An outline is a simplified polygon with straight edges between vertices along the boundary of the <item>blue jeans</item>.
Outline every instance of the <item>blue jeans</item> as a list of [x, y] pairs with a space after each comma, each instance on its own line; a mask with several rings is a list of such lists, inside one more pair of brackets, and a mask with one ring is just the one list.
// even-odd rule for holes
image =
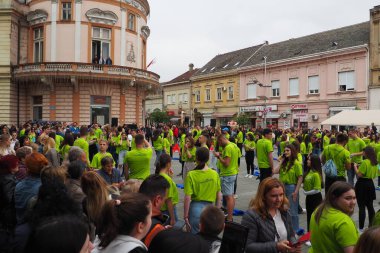
[[162, 153], [163, 153], [163, 150], [155, 150], [156, 156], [155, 162], [154, 165], [156, 166]]
[[353, 167], [354, 167], [353, 163], [351, 163], [351, 169], [347, 170], [347, 174], [348, 182], [351, 186], [354, 186], [355, 172]]
[[285, 194], [289, 201], [290, 209], [289, 211], [291, 218], [293, 230], [296, 232], [299, 228], [298, 205], [299, 207], [299, 193], [295, 202], [293, 201], [292, 194], [295, 191], [296, 185], [289, 185], [285, 184]]
[[196, 234], [199, 233], [199, 230], [200, 216], [204, 208], [209, 205], [211, 205], [214, 203], [203, 201], [191, 201], [190, 205], [189, 214], [189, 222], [191, 226], [191, 232], [192, 234]]
[[[176, 223], [178, 220], [178, 218], [176, 205], [174, 205], [173, 208], [175, 219]], [[171, 218], [168, 210], [163, 211], [162, 213], [167, 215]]]

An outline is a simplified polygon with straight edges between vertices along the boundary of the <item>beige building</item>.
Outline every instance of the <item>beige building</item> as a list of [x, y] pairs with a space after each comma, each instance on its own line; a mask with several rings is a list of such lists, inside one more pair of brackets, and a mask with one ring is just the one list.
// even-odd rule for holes
[[369, 109], [380, 109], [380, 49], [380, 5], [374, 7], [374, 8], [370, 10], [370, 31], [369, 54], [369, 66], [370, 70], [369, 81], [369, 94], [368, 99]]
[[143, 112], [144, 118], [143, 122], [145, 122], [145, 125], [150, 125], [151, 123], [149, 120], [149, 115], [154, 111], [158, 109], [158, 110], [163, 111], [163, 94], [162, 96], [163, 90], [161, 84], [158, 88], [148, 94], [145, 98], [144, 103], [144, 107]]
[[194, 69], [194, 65], [189, 63], [189, 70], [179, 76], [168, 82], [161, 84], [163, 88], [163, 102], [164, 108], [167, 112], [170, 117], [172, 122], [176, 124], [181, 125], [185, 123], [190, 124], [192, 112], [191, 107], [191, 83], [190, 78], [196, 73], [198, 69]]

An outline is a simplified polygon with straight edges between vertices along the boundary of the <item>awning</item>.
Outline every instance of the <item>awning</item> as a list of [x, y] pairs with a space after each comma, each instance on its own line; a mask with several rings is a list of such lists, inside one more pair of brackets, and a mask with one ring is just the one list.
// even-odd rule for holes
[[352, 126], [370, 126], [373, 122], [376, 126], [380, 126], [380, 110], [345, 110], [337, 114], [322, 122], [321, 125], [331, 125]]
[[169, 119], [171, 120], [169, 121], [177, 121], [181, 119], [178, 117], [173, 117]]
[[215, 118], [229, 118], [233, 117], [236, 113], [237, 112], [215, 112], [217, 113], [213, 113], [212, 116]]

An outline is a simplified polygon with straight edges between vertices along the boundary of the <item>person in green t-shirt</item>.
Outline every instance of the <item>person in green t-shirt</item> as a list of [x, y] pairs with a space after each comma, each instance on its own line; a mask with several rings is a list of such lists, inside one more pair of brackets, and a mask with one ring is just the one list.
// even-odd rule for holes
[[130, 143], [127, 136], [126, 132], [122, 132], [119, 139], [119, 142], [116, 148], [116, 152], [118, 153], [118, 167], [122, 175], [125, 173], [122, 173], [124, 165], [124, 159], [129, 149]]
[[147, 142], [142, 134], [137, 134], [135, 138], [136, 144], [136, 149], [129, 151], [125, 157], [124, 161], [125, 175], [126, 179], [136, 179], [145, 180], [150, 174], [150, 162], [153, 154], [153, 150], [150, 144]]
[[311, 238], [311, 247], [308, 253], [317, 253], [321, 252], [338, 253], [352, 252], [359, 238], [359, 234], [354, 222], [350, 216], [354, 213], [356, 202], [356, 197], [354, 189], [349, 183], [337, 181], [330, 188], [330, 189], [326, 195], [324, 202], [320, 205], [312, 215], [310, 222]]
[[[70, 149], [74, 144], [74, 138], [72, 134], [70, 133], [66, 133], [64, 139], [60, 145], [60, 153], [63, 160], [65, 160], [70, 150]], [[87, 155], [86, 153], [86, 157], [87, 159]]]
[[356, 129], [350, 129], [349, 132], [349, 140], [346, 146], [346, 149], [350, 152], [351, 162], [351, 166], [350, 170], [347, 170], [348, 183], [349, 182], [353, 187], [354, 185], [355, 172], [353, 167], [354, 163], [361, 164], [363, 157], [363, 150], [366, 146], [365, 142], [360, 138], [358, 137]]
[[75, 140], [73, 144], [73, 146], [76, 146], [82, 149], [86, 154], [86, 156], [88, 160], [88, 166], [90, 163], [89, 148], [89, 144], [87, 140], [87, 138], [88, 130], [86, 126], [82, 126], [80, 129], [80, 137]]
[[182, 159], [184, 162], [183, 178], [185, 181], [187, 173], [195, 168], [196, 165], [195, 162], [196, 157], [195, 156], [196, 152], [195, 141], [191, 136], [187, 136], [185, 140], [185, 143], [182, 154]]
[[183, 149], [185, 144], [186, 134], [186, 129], [184, 128], [180, 128], [179, 131], [179, 146], [180, 148], [179, 157], [180, 155], [179, 160], [181, 164], [181, 173], [180, 173], [176, 176], [182, 176], [183, 174], [184, 166], [184, 162], [182, 158], [183, 156]]
[[167, 192], [167, 194], [166, 199], [164, 205], [160, 208], [163, 213], [168, 215], [170, 219], [170, 225], [173, 226], [176, 222], [178, 219], [176, 205], [178, 204], [179, 200], [179, 196], [176, 184], [175, 183], [172, 178], [173, 172], [171, 169], [172, 164], [171, 162], [171, 158], [169, 154], [162, 154], [156, 167], [155, 174], [158, 174], [164, 177], [168, 182], [170, 186]]
[[339, 133], [336, 138], [336, 144], [331, 144], [325, 148], [322, 154], [321, 160], [324, 165], [328, 160], [332, 159], [337, 167], [337, 177], [331, 178], [333, 177], [325, 177], [325, 193], [327, 193], [330, 187], [334, 182], [339, 181], [346, 181], [346, 170], [349, 170], [351, 168], [351, 164], [350, 155], [349, 151], [344, 148], [348, 141], [348, 135], [341, 133]]
[[[107, 152], [108, 146], [108, 142], [105, 140], [100, 140], [98, 141], [99, 145], [99, 152], [96, 154], [94, 156], [90, 165], [91, 168], [96, 169], [100, 169], [102, 168], [101, 161], [103, 158], [107, 156], [113, 158], [111, 153]], [[115, 167], [115, 161], [113, 161], [113, 167]]]
[[155, 163], [153, 164], [157, 165], [158, 160], [160, 156], [163, 152], [164, 148], [164, 142], [162, 137], [161, 136], [161, 131], [157, 129], [153, 132], [152, 142], [156, 155]]
[[96, 122], [93, 126], [94, 130], [94, 133], [98, 141], [103, 138], [103, 132], [102, 130]]
[[242, 151], [244, 138], [244, 134], [243, 133], [242, 128], [238, 128], [237, 131], [236, 139], [236, 143], [240, 150], [241, 153]]
[[299, 197], [299, 190], [301, 186], [303, 179], [303, 172], [302, 165], [297, 159], [297, 152], [295, 146], [292, 144], [285, 146], [284, 154], [278, 167], [274, 171], [275, 174], [280, 173], [279, 178], [281, 182], [285, 185], [285, 192], [290, 204], [290, 214], [292, 221], [293, 230], [296, 231], [299, 229], [299, 219], [298, 215]]
[[221, 206], [221, 201], [222, 197], [220, 180], [217, 172], [208, 167], [207, 164], [210, 155], [208, 149], [204, 147], [200, 147], [196, 152], [196, 157], [197, 165], [194, 170], [190, 171], [187, 175], [184, 186], [184, 192], [185, 196], [184, 201], [184, 219], [188, 230], [195, 234], [199, 232], [200, 215], [204, 207], [208, 205], [216, 205], [219, 209]]
[[322, 200], [322, 196], [321, 191], [323, 183], [321, 163], [319, 156], [314, 154], [315, 155], [311, 154], [307, 157], [306, 170], [304, 175], [303, 182], [304, 194], [306, 195], [306, 199], [305, 204], [306, 202], [307, 224], [307, 228], [310, 232], [310, 222], [311, 216], [317, 207], [321, 204]]
[[164, 152], [165, 153], [170, 155], [171, 153], [171, 148], [170, 137], [168, 133], [169, 132], [164, 132], [163, 144], [163, 148]]
[[247, 177], [252, 178], [254, 173], [254, 153], [256, 146], [256, 144], [254, 140], [253, 133], [248, 133], [247, 136], [246, 140], [244, 142], [245, 156], [247, 171], [247, 175], [244, 177]]
[[375, 187], [373, 181], [378, 175], [378, 163], [377, 158], [375, 152], [373, 148], [368, 146], [364, 149], [363, 154], [365, 158], [362, 162], [359, 167], [355, 162], [354, 169], [358, 179], [355, 185], [355, 191], [359, 208], [359, 229], [364, 229], [365, 215], [366, 217], [365, 209], [367, 206], [369, 219], [369, 224], [371, 224], [374, 216], [375, 212], [372, 201], [376, 199], [376, 194]]
[[272, 134], [272, 130], [268, 128], [267, 128], [263, 130], [263, 136], [264, 138], [258, 140], [257, 143], [256, 147], [257, 155], [258, 165], [260, 172], [260, 182], [266, 178], [272, 176], [273, 164], [273, 153]]

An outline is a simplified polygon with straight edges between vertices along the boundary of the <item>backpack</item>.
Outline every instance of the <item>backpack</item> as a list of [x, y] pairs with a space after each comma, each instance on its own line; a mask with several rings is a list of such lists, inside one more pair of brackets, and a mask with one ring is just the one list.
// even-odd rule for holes
[[323, 164], [322, 168], [326, 176], [332, 178], [337, 177], [337, 167], [334, 161], [334, 158], [338, 156], [344, 149], [343, 147], [342, 149], [338, 154], [331, 158], [324, 164]]

